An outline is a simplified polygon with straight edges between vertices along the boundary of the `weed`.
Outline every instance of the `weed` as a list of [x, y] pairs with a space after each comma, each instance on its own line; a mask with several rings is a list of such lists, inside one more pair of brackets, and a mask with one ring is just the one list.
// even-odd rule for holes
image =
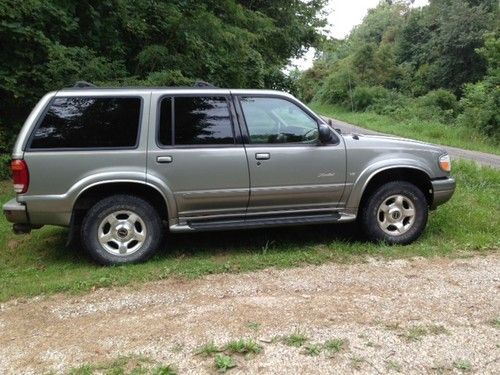
[[428, 334], [428, 331], [423, 327], [419, 326], [415, 326], [408, 329], [405, 333], [399, 335], [408, 341], [418, 341], [422, 339], [422, 337]]
[[322, 347], [321, 346], [320, 344], [313, 344], [311, 343], [304, 346], [304, 354], [311, 356], [318, 356], [321, 352]]
[[444, 334], [449, 335], [450, 333], [444, 326], [440, 325], [429, 325], [428, 327], [427, 325], [428, 332], [433, 335], [439, 335]]
[[453, 363], [453, 366], [457, 369], [462, 371], [465, 372], [471, 371], [472, 367], [470, 362], [468, 360], [464, 359], [459, 359]]
[[230, 342], [225, 345], [225, 349], [230, 352], [234, 353], [243, 354], [257, 354], [261, 352], [263, 348], [258, 343], [251, 339], [247, 340], [241, 339], [239, 340]]
[[154, 368], [151, 373], [153, 375], [177, 375], [177, 373], [175, 369], [171, 366], [169, 365], [165, 366], [161, 365]]
[[195, 354], [200, 355], [207, 357], [220, 352], [222, 351], [212, 342], [210, 342], [205, 344], [196, 350]]
[[170, 365], [164, 365], [146, 357], [142, 356], [130, 355], [132, 356], [122, 356], [110, 361], [93, 364], [84, 364], [78, 367], [69, 370], [67, 374], [74, 375], [92, 375], [97, 373], [100, 374], [113, 375], [132, 374], [171, 375], [175, 375], [176, 371], [174, 367]]
[[256, 322], [249, 321], [247, 324], [247, 327], [252, 330], [257, 331], [261, 328], [261, 324]]
[[347, 343], [347, 341], [342, 339], [333, 339], [331, 340], [327, 340], [324, 344], [325, 349], [329, 351], [331, 353], [337, 353], [341, 351], [346, 347]]
[[217, 354], [215, 358], [215, 366], [218, 372], [224, 373], [228, 370], [232, 368], [236, 367], [236, 364], [232, 357], [222, 354]]
[[398, 322], [392, 322], [394, 323], [389, 323], [385, 324], [385, 329], [391, 331], [395, 331], [400, 329], [400, 323]]
[[387, 371], [392, 371], [401, 372], [402, 367], [401, 366], [398, 362], [392, 360], [388, 360], [387, 362], [386, 360], [386, 367]]
[[361, 357], [355, 356], [353, 356], [350, 358], [351, 362], [351, 367], [358, 371], [360, 370], [362, 365], [365, 361], [365, 359]]
[[290, 335], [282, 337], [282, 342], [287, 345], [289, 346], [298, 347], [302, 346], [308, 339], [305, 335], [297, 331], [297, 332], [294, 333]]

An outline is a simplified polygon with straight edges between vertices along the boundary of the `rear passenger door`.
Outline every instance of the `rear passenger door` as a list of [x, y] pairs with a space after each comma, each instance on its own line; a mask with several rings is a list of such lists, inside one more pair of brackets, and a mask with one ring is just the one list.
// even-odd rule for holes
[[215, 218], [245, 214], [249, 198], [249, 176], [245, 150], [241, 141], [239, 130], [234, 121], [235, 115], [229, 92], [223, 92], [219, 90], [212, 93], [192, 94], [161, 92], [153, 92], [152, 99], [151, 119], [156, 120], [156, 132], [151, 132], [149, 139], [148, 164], [148, 173], [161, 179], [172, 192], [175, 198], [177, 212], [170, 214], [188, 221], [203, 218]]

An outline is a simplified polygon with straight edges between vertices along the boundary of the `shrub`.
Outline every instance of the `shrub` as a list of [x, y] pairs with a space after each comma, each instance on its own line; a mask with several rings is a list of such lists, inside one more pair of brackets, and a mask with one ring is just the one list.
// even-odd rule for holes
[[6, 154], [0, 154], [0, 180], [8, 179], [10, 176], [10, 171], [9, 166], [11, 158], [10, 155]]
[[364, 111], [369, 107], [375, 104], [379, 101], [388, 97], [390, 92], [390, 91], [380, 86], [358, 86], [353, 90], [352, 97], [352, 101], [354, 109], [358, 111]]
[[335, 67], [333, 73], [328, 76], [315, 97], [313, 101], [318, 101], [327, 104], [338, 104], [345, 105], [350, 102], [350, 92], [356, 87], [356, 81], [355, 77], [348, 66], [343, 65]]
[[465, 86], [464, 95], [460, 101], [460, 105], [463, 112], [458, 116], [457, 121], [458, 124], [465, 127], [474, 127], [493, 139], [496, 143], [500, 143], [500, 91], [492, 85], [484, 81], [473, 84], [468, 84]]
[[433, 106], [439, 108], [444, 111], [449, 111], [447, 110], [456, 111], [458, 106], [458, 105], [456, 96], [451, 92], [443, 89], [433, 90], [418, 98], [422, 106]]

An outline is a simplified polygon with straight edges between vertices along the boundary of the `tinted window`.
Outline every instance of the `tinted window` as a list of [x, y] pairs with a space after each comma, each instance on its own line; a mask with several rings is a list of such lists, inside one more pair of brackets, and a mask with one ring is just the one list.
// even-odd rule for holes
[[244, 115], [250, 138], [250, 143], [315, 143], [318, 139], [318, 125], [316, 121], [306, 113], [298, 106], [288, 100], [277, 98], [255, 97], [242, 97], [240, 101]]
[[31, 148], [89, 148], [132, 147], [136, 145], [139, 125], [140, 108], [141, 103], [139, 98], [105, 98], [73, 97], [71, 98], [58, 98], [54, 99], [41, 123], [36, 130], [32, 139]]
[[[224, 144], [230, 144], [234, 143], [234, 139], [231, 119], [227, 100], [223, 97], [174, 97], [174, 127], [173, 136], [175, 145]], [[160, 130], [159, 139], [162, 144], [167, 145], [171, 145], [172, 133], [171, 123], [168, 122], [168, 100], [163, 99], [161, 104], [160, 115]]]
[[172, 145], [173, 134], [172, 117], [172, 98], [168, 97], [162, 99], [160, 107], [160, 122], [161, 126], [160, 127], [159, 138], [160, 144], [165, 145]]

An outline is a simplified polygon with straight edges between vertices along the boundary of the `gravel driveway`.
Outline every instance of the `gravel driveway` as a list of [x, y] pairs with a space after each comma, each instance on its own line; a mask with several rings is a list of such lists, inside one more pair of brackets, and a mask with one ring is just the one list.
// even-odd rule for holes
[[[212, 341], [221, 346], [231, 340], [243, 338], [256, 340], [262, 347], [262, 351], [252, 356], [234, 355], [237, 366], [228, 373], [330, 374], [351, 373], [459, 373], [467, 371], [485, 374], [500, 374], [500, 252], [495, 252], [485, 256], [466, 257], [452, 260], [447, 258], [396, 260], [390, 261], [370, 259], [363, 263], [349, 264], [330, 264], [283, 270], [272, 269], [251, 273], [213, 275], [195, 280], [175, 279], [121, 288], [103, 289], [81, 296], [60, 295], [24, 300], [14, 300], [0, 305], [0, 374], [56, 372], [63, 373], [83, 363], [97, 363], [123, 355], [140, 354], [161, 362], [173, 364], [180, 374], [215, 374], [214, 358], [194, 354], [198, 347]], [[308, 340], [301, 347], [289, 346], [284, 338], [294, 333], [301, 333]], [[324, 344], [329, 340], [342, 340], [342, 347], [328, 350]]]
[[[453, 160], [460, 159], [472, 160], [482, 165], [489, 166], [500, 169], [500, 156], [492, 154], [476, 151], [467, 150], [448, 146], [440, 145], [447, 150]], [[343, 133], [353, 133], [373, 135], [383, 135], [394, 136], [394, 135], [382, 133], [370, 130], [335, 119], [331, 118], [332, 121], [335, 128], [341, 129]]]

